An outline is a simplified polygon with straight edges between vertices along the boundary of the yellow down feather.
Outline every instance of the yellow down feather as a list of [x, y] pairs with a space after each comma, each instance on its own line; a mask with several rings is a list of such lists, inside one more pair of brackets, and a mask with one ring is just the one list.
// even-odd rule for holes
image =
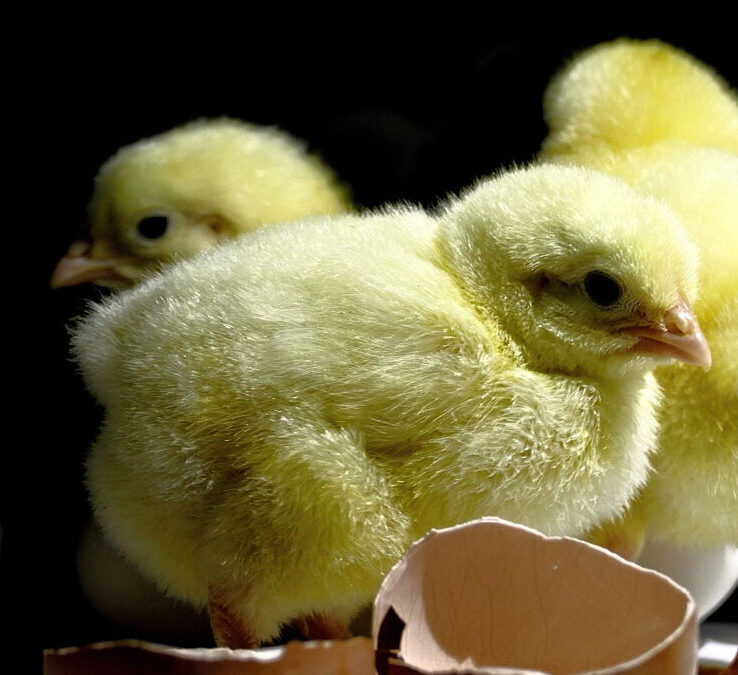
[[[373, 597], [381, 580], [411, 542], [426, 531], [486, 515], [500, 516], [555, 534], [582, 535], [598, 523], [618, 515], [645, 480], [657, 430], [658, 388], [650, 371], [666, 359], [631, 350], [637, 339], [612, 331], [637, 317], [655, 319], [673, 306], [682, 291], [694, 302], [697, 258], [673, 211], [611, 178], [586, 169], [550, 166], [518, 170], [484, 182], [434, 215], [403, 207], [270, 227], [170, 267], [135, 288], [102, 302], [77, 327], [73, 345], [88, 385], [106, 409], [106, 422], [89, 458], [87, 478], [95, 513], [111, 541], [163, 589], [200, 606], [209, 605], [220, 644], [254, 644], [276, 635], [282, 624], [317, 613], [345, 619]], [[626, 291], [617, 306], [599, 308], [585, 294], [583, 278], [595, 268], [616, 275]], [[248, 637], [234, 639], [234, 615]], [[230, 617], [225, 635], [215, 624], [225, 615]]]
[[652, 535], [679, 544], [715, 545], [738, 544], [738, 286], [738, 99], [716, 73], [684, 52], [657, 41], [620, 40], [593, 48], [576, 58], [554, 79], [545, 95], [545, 116], [551, 130], [541, 153], [542, 160], [586, 165], [620, 177], [641, 191], [666, 202], [678, 212], [700, 252], [700, 297], [694, 309], [713, 352], [713, 365], [709, 373], [680, 365], [656, 371], [664, 392], [660, 452], [654, 459], [654, 473], [626, 523], [637, 540], [644, 526]]

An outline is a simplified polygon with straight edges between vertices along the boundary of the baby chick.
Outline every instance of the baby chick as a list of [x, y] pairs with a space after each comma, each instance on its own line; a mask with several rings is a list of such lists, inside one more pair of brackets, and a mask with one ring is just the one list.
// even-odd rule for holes
[[101, 167], [89, 207], [90, 239], [74, 242], [53, 273], [51, 284], [54, 288], [88, 282], [118, 288], [131, 286], [166, 262], [188, 257], [223, 240], [268, 224], [292, 220], [319, 214], [335, 214], [349, 210], [350, 205], [346, 190], [338, 183], [330, 170], [317, 158], [307, 154], [301, 144], [284, 132], [230, 119], [218, 119], [194, 122], [122, 148]]
[[613, 179], [586, 169], [546, 166], [505, 173], [480, 185], [433, 217], [412, 207], [269, 227], [171, 267], [134, 289], [99, 304], [76, 329], [73, 346], [89, 387], [106, 409], [106, 420], [88, 461], [87, 480], [95, 513], [111, 541], [164, 590], [208, 609], [217, 643], [251, 647], [276, 635], [282, 624], [295, 620], [308, 637], [343, 636], [348, 618], [375, 594], [382, 579], [411, 542], [429, 530], [492, 514], [552, 533], [577, 535], [618, 513], [645, 479], [657, 430], [658, 387], [650, 370], [674, 358], [706, 366], [711, 355], [690, 307], [695, 299], [696, 262], [693, 248], [670, 209]]
[[545, 96], [545, 114], [551, 130], [541, 152], [542, 160], [581, 164], [619, 176], [641, 191], [667, 203], [679, 213], [700, 253], [700, 298], [693, 308], [712, 348], [714, 363], [709, 372], [683, 367], [658, 369], [657, 376], [665, 394], [659, 455], [654, 458], [654, 472], [642, 496], [622, 521], [597, 536], [619, 540], [620, 550], [635, 556], [647, 530], [654, 536], [677, 545], [721, 546], [727, 544], [738, 545], [738, 360], [738, 178], [738, 100], [719, 77], [688, 55], [662, 42], [621, 40], [594, 48], [577, 57], [551, 84]]

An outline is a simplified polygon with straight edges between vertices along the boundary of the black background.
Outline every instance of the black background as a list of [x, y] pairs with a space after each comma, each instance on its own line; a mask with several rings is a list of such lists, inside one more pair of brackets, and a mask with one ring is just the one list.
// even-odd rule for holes
[[[393, 33], [378, 25], [356, 35], [358, 17], [349, 28], [284, 35], [278, 22], [244, 21], [231, 32], [204, 25], [186, 31], [169, 24], [147, 28], [147, 17], [138, 17], [114, 39], [112, 34], [126, 17], [94, 17], [90, 30], [71, 32], [47, 15], [43, 33], [28, 32], [26, 48], [33, 47], [33, 65], [22, 69], [9, 62], [6, 146], [21, 150], [4, 154], [13, 179], [5, 181], [6, 244], [6, 331], [9, 335], [6, 430], [2, 464], [0, 578], [5, 644], [20, 643], [29, 664], [39, 664], [41, 649], [132, 636], [130, 630], [105, 622], [86, 602], [77, 583], [75, 557], [78, 538], [89, 514], [81, 476], [84, 458], [101, 418], [69, 360], [65, 324], [101, 293], [93, 288], [48, 289], [50, 273], [83, 223], [94, 176], [99, 165], [119, 147], [197, 117], [227, 115], [280, 127], [308, 141], [353, 189], [356, 202], [368, 207], [399, 199], [431, 205], [447, 194], [498, 168], [531, 160], [546, 133], [541, 114], [541, 94], [557, 67], [578, 50], [617, 36], [658, 37], [687, 50], [717, 69], [734, 87], [738, 85], [738, 70], [733, 47], [710, 32], [658, 29], [584, 30], [540, 38], [513, 31], [472, 35], [449, 26], [430, 34], [415, 26]], [[735, 598], [712, 618], [738, 622]]]

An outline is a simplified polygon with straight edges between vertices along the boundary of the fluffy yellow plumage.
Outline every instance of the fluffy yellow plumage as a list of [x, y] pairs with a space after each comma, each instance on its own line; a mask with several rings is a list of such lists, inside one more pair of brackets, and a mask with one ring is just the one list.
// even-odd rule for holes
[[193, 122], [122, 148], [101, 167], [89, 207], [90, 240], [75, 242], [57, 267], [52, 278], [52, 287], [66, 286], [89, 281], [118, 288], [130, 286], [168, 262], [188, 257], [210, 246], [261, 226], [316, 215], [328, 215], [349, 211], [350, 205], [346, 189], [337, 182], [331, 170], [316, 157], [307, 154], [302, 144], [285, 132], [230, 119], [217, 119]]
[[172, 266], [134, 289], [101, 303], [78, 327], [73, 344], [88, 385], [106, 409], [106, 421], [88, 462], [88, 483], [96, 515], [113, 543], [169, 593], [209, 607], [217, 641], [232, 646], [252, 645], [276, 635], [281, 625], [295, 619], [308, 635], [340, 635], [347, 619], [375, 593], [384, 575], [412, 541], [430, 529], [493, 514], [553, 533], [576, 535], [619, 513], [645, 479], [657, 430], [658, 387], [650, 371], [673, 356], [704, 364], [710, 354], [688, 307], [695, 297], [696, 261], [693, 248], [670, 209], [595, 171], [551, 166], [514, 171], [486, 181], [433, 216], [411, 207], [270, 227]]
[[671, 205], [679, 214], [701, 253], [700, 298], [694, 308], [713, 351], [714, 364], [709, 373], [681, 366], [656, 371], [665, 395], [660, 449], [649, 484], [625, 522], [627, 548], [636, 548], [644, 526], [658, 538], [679, 544], [704, 545], [738, 544], [738, 305], [738, 100], [717, 75], [688, 55], [659, 41], [641, 42], [622, 40], [597, 47], [580, 55], [552, 82], [545, 97], [545, 112], [551, 131], [543, 146], [542, 159], [590, 166], [621, 177], [638, 189]]

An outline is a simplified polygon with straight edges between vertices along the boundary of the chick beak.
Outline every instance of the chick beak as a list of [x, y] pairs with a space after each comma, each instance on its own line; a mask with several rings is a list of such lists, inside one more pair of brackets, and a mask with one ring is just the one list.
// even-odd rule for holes
[[66, 255], [59, 262], [53, 272], [50, 283], [52, 289], [80, 284], [85, 282], [128, 281], [117, 269], [122, 260], [116, 258], [98, 259], [91, 257], [92, 244], [88, 241], [78, 240], [73, 243]]
[[625, 328], [622, 332], [639, 338], [638, 342], [631, 348], [634, 350], [672, 357], [687, 363], [699, 366], [707, 370], [711, 367], [712, 359], [709, 346], [693, 311], [681, 297], [678, 303], [665, 313], [662, 324], [658, 327], [633, 327]]

